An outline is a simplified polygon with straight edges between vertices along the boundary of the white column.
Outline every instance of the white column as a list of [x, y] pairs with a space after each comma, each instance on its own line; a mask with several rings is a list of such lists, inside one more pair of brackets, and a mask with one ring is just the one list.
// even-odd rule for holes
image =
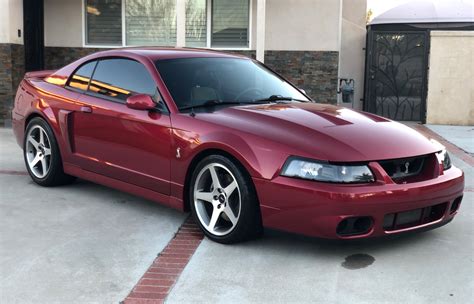
[[184, 47], [186, 42], [186, 0], [177, 0], [176, 12], [177, 14], [177, 35], [176, 46], [179, 47]]
[[266, 4], [266, 0], [257, 0], [257, 4], [256, 37], [256, 59], [261, 62], [264, 62], [265, 40], [265, 16]]

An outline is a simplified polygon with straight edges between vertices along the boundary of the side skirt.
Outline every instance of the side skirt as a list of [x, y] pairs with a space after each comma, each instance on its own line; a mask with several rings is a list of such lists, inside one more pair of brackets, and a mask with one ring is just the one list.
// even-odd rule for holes
[[112, 188], [132, 194], [158, 203], [184, 212], [184, 205], [182, 201], [174, 197], [172, 197], [147, 189], [105, 176], [92, 172], [83, 169], [77, 166], [68, 163], [64, 163], [63, 168], [65, 173], [86, 180]]

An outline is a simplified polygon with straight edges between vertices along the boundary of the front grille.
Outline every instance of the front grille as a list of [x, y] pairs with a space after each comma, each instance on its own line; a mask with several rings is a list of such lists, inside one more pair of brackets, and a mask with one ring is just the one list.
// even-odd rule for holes
[[417, 226], [436, 221], [442, 218], [445, 213], [448, 203], [444, 203], [436, 205], [402, 212], [387, 214], [384, 218], [383, 228], [387, 231], [392, 231]]
[[394, 182], [399, 183], [408, 183], [420, 181], [435, 178], [438, 171], [437, 170], [437, 161], [436, 157], [433, 153], [432, 155], [426, 155], [415, 157], [399, 159], [387, 160], [378, 161], [379, 163], [385, 171], [391, 178]]

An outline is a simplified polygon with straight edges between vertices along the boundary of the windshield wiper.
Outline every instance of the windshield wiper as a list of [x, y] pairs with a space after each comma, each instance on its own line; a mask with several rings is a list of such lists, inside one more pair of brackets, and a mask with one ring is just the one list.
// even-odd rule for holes
[[196, 105], [192, 105], [179, 108], [179, 110], [186, 110], [190, 109], [199, 108], [213, 107], [217, 105], [235, 105], [248, 104], [252, 104], [256, 102], [235, 101], [229, 101], [213, 100], [209, 100], [201, 104]]
[[271, 102], [288, 101], [308, 102], [304, 100], [298, 99], [296, 99], [291, 97], [287, 97], [279, 95], [272, 95], [267, 98], [259, 99], [252, 101], [255, 102]]

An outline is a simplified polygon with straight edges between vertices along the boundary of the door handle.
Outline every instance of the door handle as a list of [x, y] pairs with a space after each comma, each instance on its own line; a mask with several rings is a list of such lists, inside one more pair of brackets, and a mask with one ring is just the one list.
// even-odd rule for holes
[[86, 113], [92, 113], [92, 108], [88, 106], [82, 106], [80, 109], [81, 112]]

